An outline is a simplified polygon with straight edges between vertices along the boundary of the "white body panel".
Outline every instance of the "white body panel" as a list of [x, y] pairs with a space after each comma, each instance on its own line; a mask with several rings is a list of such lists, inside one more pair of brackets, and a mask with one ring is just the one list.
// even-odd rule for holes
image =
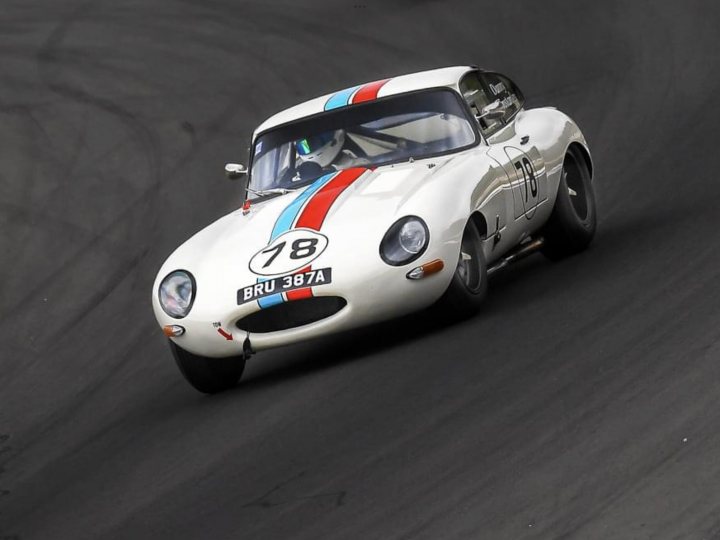
[[[336, 314], [314, 323], [282, 331], [249, 334], [250, 343], [256, 351], [380, 321], [424, 308], [437, 301], [446, 289], [455, 270], [462, 233], [471, 214], [479, 212], [487, 225], [484, 252], [489, 265], [541, 227], [550, 216], [559, 184], [563, 158], [571, 142], [588, 148], [578, 126], [565, 114], [549, 108], [520, 111], [513, 122], [487, 140], [459, 153], [381, 167], [364, 173], [337, 198], [324, 221], [321, 233], [327, 237], [327, 247], [313, 263], [313, 268], [332, 267], [332, 283], [313, 287], [314, 296], [336, 296], [344, 298], [348, 304]], [[153, 306], [159, 325], [181, 324], [187, 332], [173, 341], [192, 353], [210, 357], [241, 355], [247, 333], [237, 328], [235, 322], [260, 309], [257, 301], [238, 305], [237, 291], [256, 282], [259, 276], [251, 272], [248, 261], [269, 244], [270, 233], [281, 212], [299, 195], [295, 192], [253, 204], [247, 216], [240, 210], [230, 213], [196, 234], [176, 250], [161, 267], [153, 289]], [[403, 266], [389, 266], [379, 257], [379, 244], [390, 226], [400, 218], [410, 215], [421, 216], [428, 226], [430, 238], [428, 248], [418, 260]], [[165, 275], [179, 268], [193, 273], [198, 286], [193, 306], [187, 317], [177, 320], [167, 315], [159, 305], [157, 289]], [[382, 87], [379, 97], [428, 87], [447, 86], [457, 89], [459, 79], [472, 68], [458, 67], [395, 78]], [[277, 114], [258, 128], [256, 134], [281, 123], [320, 112], [331, 94]], [[538, 174], [538, 194], [535, 201], [523, 199], [522, 179], [512, 162], [522, 156], [530, 158]], [[405, 278], [410, 269], [438, 258], [446, 267], [438, 273], [416, 281]], [[499, 242], [493, 238], [498, 224], [502, 234]], [[218, 328], [233, 338], [223, 337]]]

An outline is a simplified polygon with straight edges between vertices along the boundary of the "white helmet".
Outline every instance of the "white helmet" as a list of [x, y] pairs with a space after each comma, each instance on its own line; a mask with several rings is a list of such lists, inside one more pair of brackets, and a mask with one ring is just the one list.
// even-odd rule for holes
[[340, 129], [333, 132], [328, 132], [302, 139], [295, 143], [296, 149], [303, 162], [311, 162], [316, 163], [323, 168], [327, 168], [335, 159], [341, 151], [345, 142], [345, 134], [344, 130]]

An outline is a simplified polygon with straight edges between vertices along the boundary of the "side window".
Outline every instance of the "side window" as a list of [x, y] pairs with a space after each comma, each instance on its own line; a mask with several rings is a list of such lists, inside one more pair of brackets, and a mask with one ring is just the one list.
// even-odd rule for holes
[[504, 122], [500, 119], [479, 118], [482, 109], [496, 99], [489, 96], [488, 90], [481, 82], [479, 78], [479, 73], [474, 71], [467, 74], [460, 82], [460, 89], [464, 98], [478, 122], [483, 136], [487, 137], [502, 127]]
[[256, 144], [256, 154], [253, 160], [253, 165], [252, 172], [255, 189], [266, 189], [273, 187], [273, 183], [278, 179], [286, 175], [295, 162], [295, 148], [293, 144], [288, 143], [260, 154], [259, 153], [262, 149], [262, 141]]
[[515, 84], [508, 78], [497, 73], [486, 72], [480, 74], [483, 84], [487, 90], [491, 101], [499, 100], [506, 112], [502, 119], [503, 125], [507, 124], [523, 106], [524, 99], [521, 93]]

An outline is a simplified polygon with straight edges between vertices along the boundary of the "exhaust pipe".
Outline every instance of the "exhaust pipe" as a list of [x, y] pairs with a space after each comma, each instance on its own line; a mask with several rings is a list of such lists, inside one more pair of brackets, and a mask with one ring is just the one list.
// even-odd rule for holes
[[522, 244], [488, 268], [487, 273], [490, 276], [513, 263], [525, 258], [541, 249], [544, 244], [544, 238], [540, 237], [527, 243]]

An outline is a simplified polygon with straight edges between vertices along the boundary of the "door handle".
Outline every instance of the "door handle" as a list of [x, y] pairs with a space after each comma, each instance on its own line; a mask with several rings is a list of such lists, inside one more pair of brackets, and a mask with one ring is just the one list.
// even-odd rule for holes
[[528, 143], [530, 138], [529, 135], [523, 135], [520, 141], [521, 146], [522, 145], [524, 145]]

